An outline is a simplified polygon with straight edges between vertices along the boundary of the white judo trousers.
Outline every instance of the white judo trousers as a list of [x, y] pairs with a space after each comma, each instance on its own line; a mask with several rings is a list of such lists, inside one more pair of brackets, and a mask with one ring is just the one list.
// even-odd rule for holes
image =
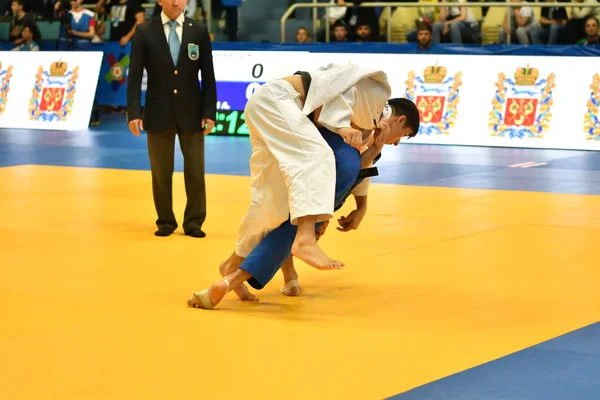
[[252, 154], [250, 159], [251, 179], [251, 204], [247, 213], [241, 223], [235, 253], [241, 257], [246, 257], [266, 235], [291, 217], [292, 223], [296, 224], [299, 217], [310, 215], [317, 215], [317, 222], [328, 220], [333, 216], [336, 172], [333, 152], [316, 127], [306, 116], [302, 114], [300, 96], [289, 82], [282, 80], [276, 80], [262, 86], [252, 95], [247, 104], [245, 112], [245, 120], [249, 128], [252, 147]]
[[309, 215], [317, 215], [317, 222], [328, 220], [333, 217], [336, 178], [334, 154], [314, 124], [306, 115], [323, 105], [318, 122], [333, 131], [340, 127], [350, 127], [350, 122], [367, 129], [375, 129], [374, 121], [378, 120], [392, 92], [384, 72], [348, 65], [330, 65], [311, 75], [312, 81], [304, 108], [300, 96], [289, 82], [282, 80], [274, 80], [262, 86], [250, 97], [245, 110], [245, 120], [249, 128], [252, 151], [250, 162], [251, 176], [251, 204], [240, 226], [236, 247], [236, 255], [246, 258], [268, 233], [278, 227], [290, 217], [292, 224], [297, 224], [298, 218]]

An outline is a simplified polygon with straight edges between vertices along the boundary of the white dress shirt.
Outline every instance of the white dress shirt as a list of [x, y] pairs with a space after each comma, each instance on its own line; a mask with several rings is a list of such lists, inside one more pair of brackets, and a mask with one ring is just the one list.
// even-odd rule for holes
[[[182, 12], [176, 20], [177, 24], [175, 28], [175, 31], [179, 38], [179, 42], [182, 43], [182, 32], [185, 16]], [[161, 18], [167, 42], [169, 42], [169, 34], [171, 28], [169, 24], [170, 19], [163, 11], [161, 14]]]

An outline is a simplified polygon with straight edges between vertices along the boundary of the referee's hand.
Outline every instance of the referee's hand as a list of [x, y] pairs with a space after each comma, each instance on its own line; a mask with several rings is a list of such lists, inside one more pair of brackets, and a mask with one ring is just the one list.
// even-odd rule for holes
[[215, 121], [206, 118], [202, 120], [202, 126], [204, 130], [204, 135], [208, 135], [214, 128], [215, 124]]
[[139, 136], [140, 135], [140, 131], [143, 130], [143, 120], [141, 119], [136, 119], [131, 121], [130, 121], [128, 125], [130, 130], [135, 136]]

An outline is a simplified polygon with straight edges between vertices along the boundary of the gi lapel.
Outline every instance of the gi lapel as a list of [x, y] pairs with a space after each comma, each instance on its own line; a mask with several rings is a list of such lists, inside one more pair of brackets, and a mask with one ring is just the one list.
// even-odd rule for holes
[[165, 32], [160, 16], [154, 17], [152, 21], [152, 25], [154, 33], [158, 46], [160, 55], [168, 61], [172, 66], [173, 63]]

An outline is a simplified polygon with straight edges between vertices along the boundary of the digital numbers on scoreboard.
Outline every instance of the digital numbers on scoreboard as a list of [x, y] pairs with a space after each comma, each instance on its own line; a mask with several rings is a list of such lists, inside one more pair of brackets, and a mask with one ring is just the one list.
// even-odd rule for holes
[[256, 81], [217, 81], [217, 92], [218, 96], [217, 111], [215, 126], [212, 132], [218, 134], [246, 135], [250, 134], [244, 120], [244, 110], [247, 102], [250, 97], [261, 85], [265, 83], [262, 79], [264, 68], [262, 64], [254, 64], [251, 69], [252, 76]]
[[215, 126], [212, 132], [218, 134], [245, 135], [249, 135], [249, 131], [247, 126], [244, 120], [244, 115], [243, 111], [235, 110], [219, 110], [216, 115], [217, 121], [215, 122]]
[[298, 64], [298, 59], [305, 54], [298, 52], [275, 52], [213, 51], [213, 59], [217, 89], [217, 112], [215, 126], [212, 132], [216, 134], [233, 135], [249, 135], [249, 131], [245, 121], [244, 111], [248, 100], [257, 89], [270, 80], [295, 73], [291, 66]]

